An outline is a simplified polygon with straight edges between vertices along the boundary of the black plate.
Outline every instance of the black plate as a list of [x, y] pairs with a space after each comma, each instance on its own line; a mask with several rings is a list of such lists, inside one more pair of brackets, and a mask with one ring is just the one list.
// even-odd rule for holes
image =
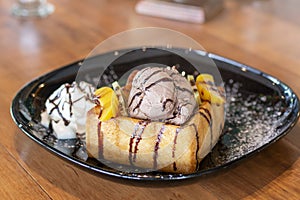
[[[34, 80], [23, 87], [17, 94], [12, 103], [11, 112], [13, 118], [15, 122], [22, 131], [33, 140], [57, 156], [69, 161], [77, 166], [81, 166], [89, 171], [121, 178], [139, 180], [172, 180], [185, 179], [199, 176], [216, 171], [229, 166], [260, 151], [267, 146], [273, 143], [288, 133], [296, 123], [299, 117], [299, 100], [293, 91], [286, 85], [277, 79], [260, 71], [239, 63], [213, 54], [205, 53], [201, 51], [194, 51], [187, 56], [196, 61], [205, 58], [211, 58], [219, 68], [222, 77], [225, 84], [227, 99], [227, 107], [225, 127], [222, 135], [219, 141], [210, 154], [202, 161], [200, 170], [195, 173], [189, 174], [173, 174], [156, 172], [146, 173], [128, 173], [107, 167], [106, 165], [92, 159], [85, 161], [80, 160], [76, 156], [76, 141], [72, 140], [63, 141], [59, 141], [49, 135], [49, 132], [39, 124], [41, 110], [44, 109], [44, 103], [48, 96], [63, 83], [67, 82], [71, 82], [75, 80], [77, 72], [82, 64], [82, 60], [56, 70]], [[164, 52], [152, 52], [146, 57], [142, 54], [138, 55], [134, 55], [128, 59], [120, 59], [108, 68], [115, 73], [112, 74], [119, 76], [132, 67], [145, 62], [151, 62], [152, 57], [162, 63], [168, 65], [178, 64], [178, 66], [186, 64], [184, 60], [179, 59], [171, 54]], [[89, 58], [91, 66], [88, 70], [93, 70], [105, 59], [114, 56], [113, 52]], [[86, 81], [92, 81], [93, 77], [88, 77]], [[106, 80], [102, 80], [101, 84], [105, 83]], [[109, 72], [107, 77], [112, 76]], [[66, 149], [66, 144], [69, 145]], [[180, 52], [184, 50], [177, 50]]]

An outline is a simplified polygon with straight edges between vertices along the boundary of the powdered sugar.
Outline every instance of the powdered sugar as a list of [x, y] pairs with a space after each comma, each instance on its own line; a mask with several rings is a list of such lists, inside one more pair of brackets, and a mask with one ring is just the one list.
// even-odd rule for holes
[[[230, 162], [252, 152], [257, 149], [268, 143], [277, 136], [277, 128], [280, 123], [280, 118], [285, 107], [277, 94], [268, 95], [262, 94], [252, 94], [248, 92], [243, 92], [241, 83], [229, 80], [225, 87], [227, 96], [226, 119], [225, 125], [222, 136], [217, 145], [209, 156], [210, 163], [209, 165], [219, 166]], [[210, 167], [208, 165], [204, 168]]]

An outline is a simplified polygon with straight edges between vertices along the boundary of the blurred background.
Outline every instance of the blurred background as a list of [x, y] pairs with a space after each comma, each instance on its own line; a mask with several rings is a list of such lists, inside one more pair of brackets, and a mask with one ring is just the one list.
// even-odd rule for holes
[[[118, 180], [111, 181], [106, 178], [100, 178], [78, 168], [54, 156], [26, 137], [12, 121], [9, 112], [11, 103], [17, 91], [27, 82], [48, 72], [84, 58], [101, 42], [113, 35], [130, 29], [148, 27], [161, 27], [178, 31], [194, 39], [208, 51], [249, 65], [274, 76], [286, 83], [300, 96], [300, 20], [299, 16], [300, 0], [228, 0], [166, 1], [112, 0], [43, 0], [36, 2], [32, 0], [0, 0], [0, 136], [0, 155], [2, 159], [0, 163], [0, 196], [6, 199], [96, 199], [100, 197], [110, 199], [111, 195], [117, 194], [120, 199], [155, 199], [159, 198], [172, 199], [198, 199], [200, 192], [203, 199], [240, 199], [244, 198], [255, 199], [299, 199], [300, 190], [300, 147], [299, 124], [284, 138], [260, 153], [237, 166], [219, 173], [219, 174], [185, 182], [150, 185], [130, 182], [122, 183]], [[36, 5], [41, 9], [37, 12], [21, 10]]]

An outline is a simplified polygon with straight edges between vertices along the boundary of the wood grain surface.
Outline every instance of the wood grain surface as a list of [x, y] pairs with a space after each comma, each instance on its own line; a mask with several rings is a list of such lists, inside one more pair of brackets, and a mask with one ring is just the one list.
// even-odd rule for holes
[[0, 154], [1, 158], [0, 167], [0, 199], [158, 199], [300, 199], [300, 123], [285, 137], [256, 155], [230, 168], [202, 177], [190, 180], [161, 183], [140, 182], [124, 180], [93, 174], [74, 166], [50, 153], [31, 140], [20, 131], [11, 118], [9, 109], [13, 98], [16, 93], [24, 84], [37, 77], [72, 62], [84, 58], [99, 43], [112, 35], [129, 29], [153, 26], [168, 28], [181, 32], [191, 37], [201, 44], [206, 50], [238, 61], [254, 67], [274, 76], [291, 86], [298, 96], [300, 95], [300, 19], [299, 15], [300, 1], [294, 0], [225, 0], [225, 9], [217, 17], [202, 25], [185, 23], [139, 15], [134, 12], [135, 0], [88, 0], [80, 1], [58, 0], [49, 0], [54, 4], [56, 9], [53, 14], [43, 19], [34, 18], [22, 19], [11, 16], [10, 11], [13, 1], [0, 1]]

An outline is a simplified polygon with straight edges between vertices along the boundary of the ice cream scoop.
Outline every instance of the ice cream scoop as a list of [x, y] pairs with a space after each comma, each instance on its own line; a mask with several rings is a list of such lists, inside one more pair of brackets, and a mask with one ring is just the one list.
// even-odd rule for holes
[[179, 125], [184, 124], [193, 114], [197, 105], [190, 85], [188, 82], [175, 68], [171, 68], [148, 67], [139, 71], [134, 77], [128, 100], [128, 111], [130, 116], [136, 118], [158, 121]]
[[80, 135], [85, 133], [85, 129], [86, 115], [87, 111], [91, 109], [95, 105], [93, 101], [93, 94], [95, 90], [93, 86], [85, 82], [78, 83], [74, 82], [71, 84], [67, 83], [62, 85], [50, 95], [45, 104], [46, 109], [41, 115], [41, 122], [44, 126], [52, 128], [55, 136], [59, 139], [67, 139], [76, 138], [76, 134]]
[[170, 117], [165, 121], [172, 124], [180, 125], [185, 123], [196, 111], [198, 107], [193, 91], [193, 90], [190, 84], [185, 77], [184, 77], [174, 68], [170, 69], [172, 70], [166, 70], [166, 71], [172, 79], [174, 82], [175, 87], [177, 96], [177, 100], [176, 107], [173, 112], [171, 117]]

